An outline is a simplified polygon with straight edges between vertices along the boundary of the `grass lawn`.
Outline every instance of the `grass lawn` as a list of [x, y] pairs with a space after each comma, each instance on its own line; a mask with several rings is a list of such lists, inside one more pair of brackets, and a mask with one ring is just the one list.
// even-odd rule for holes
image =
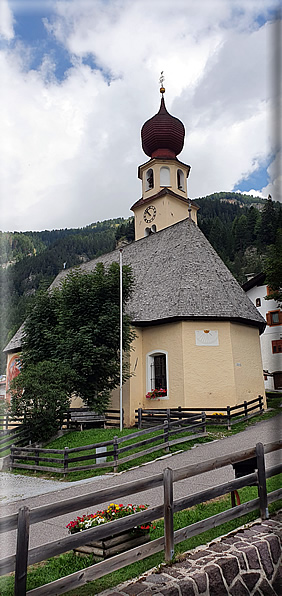
[[[69, 552], [57, 557], [52, 558], [47, 561], [30, 567], [28, 572], [27, 589], [30, 590], [82, 569], [93, 564], [93, 556], [78, 556]], [[70, 596], [92, 596], [129, 579], [138, 577], [147, 570], [164, 563], [164, 553], [160, 552], [99, 579], [67, 593]], [[174, 514], [174, 529], [176, 530], [216, 514], [230, 508], [230, 496], [227, 495], [204, 504], [200, 504], [187, 510]], [[187, 540], [176, 546], [175, 560], [182, 553], [208, 542], [241, 526], [254, 520], [258, 517], [258, 510], [249, 514]], [[14, 596], [14, 578], [11, 574], [0, 579], [0, 594], [7, 596]], [[242, 503], [257, 497], [257, 487], [247, 487], [239, 490], [240, 498]], [[163, 520], [158, 520], [155, 524], [155, 529], [150, 529], [151, 541], [163, 535], [164, 531]], [[267, 480], [268, 493], [282, 486], [282, 473], [280, 475]], [[269, 506], [270, 514], [282, 507], [282, 500]]]

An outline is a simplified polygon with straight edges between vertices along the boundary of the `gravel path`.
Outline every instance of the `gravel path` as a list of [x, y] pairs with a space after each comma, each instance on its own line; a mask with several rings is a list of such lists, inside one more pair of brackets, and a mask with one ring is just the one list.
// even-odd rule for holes
[[[274, 418], [256, 423], [236, 435], [206, 444], [201, 444], [189, 451], [176, 454], [172, 456], [163, 458], [123, 473], [111, 474], [71, 483], [39, 479], [31, 477], [4, 474], [4, 479], [7, 484], [8, 496], [4, 496], [5, 502], [0, 505], [0, 517], [17, 511], [20, 506], [26, 505], [32, 508], [84, 494], [111, 487], [159, 473], [166, 467], [175, 469], [247, 448], [254, 447], [257, 442], [267, 443], [281, 439], [282, 413]], [[174, 495], [176, 499], [233, 479], [235, 474], [231, 465], [222, 469], [206, 473], [190, 479], [179, 482], [175, 485]], [[30, 548], [38, 546], [46, 542], [59, 539], [67, 535], [66, 525], [69, 521], [85, 511], [79, 511], [59, 517], [31, 526], [30, 535]], [[124, 500], [135, 503], [142, 502], [154, 506], [163, 501], [162, 487], [131, 496]], [[15, 532], [10, 532], [9, 535], [2, 535], [3, 557], [15, 552]], [[273, 465], [281, 461], [281, 451], [266, 455], [266, 466]], [[94, 508], [95, 509], [108, 504], [108, 502]]]

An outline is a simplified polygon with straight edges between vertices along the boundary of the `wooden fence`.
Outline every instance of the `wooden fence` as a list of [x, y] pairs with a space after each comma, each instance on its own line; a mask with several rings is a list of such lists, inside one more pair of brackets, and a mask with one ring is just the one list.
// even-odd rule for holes
[[5, 414], [0, 414], [0, 436], [1, 436], [3, 432], [9, 430], [14, 429], [20, 426], [22, 420], [18, 418], [13, 418], [7, 413], [3, 413]]
[[[114, 472], [118, 472], [118, 466], [124, 463], [163, 449], [168, 453], [171, 446], [192, 440], [206, 435], [206, 418], [204, 413], [200, 415], [195, 415], [181, 421], [169, 422], [165, 420], [164, 424], [127, 435], [103, 442], [74, 448], [54, 449], [45, 449], [38, 446], [20, 447], [12, 445], [10, 459], [10, 469], [26, 469], [34, 471], [61, 473], [65, 475], [72, 472], [92, 470], [100, 468], [113, 468]], [[154, 437], [142, 438], [153, 433]], [[46, 466], [46, 462], [57, 466]], [[81, 462], [90, 462], [86, 466]]]
[[[34, 564], [96, 540], [101, 540], [131, 529], [135, 526], [146, 524], [162, 517], [164, 518], [164, 536], [98, 563], [28, 592], [28, 596], [49, 596], [62, 594], [115, 571], [137, 561], [164, 550], [166, 561], [170, 561], [174, 553], [174, 545], [224, 523], [258, 509], [262, 520], [268, 518], [268, 505], [282, 498], [282, 487], [267, 494], [266, 479], [282, 472], [282, 463], [265, 469], [265, 454], [281, 449], [282, 441], [265, 445], [259, 443], [253, 448], [190, 465], [180, 469], [173, 470], [166, 468], [162, 473], [139, 480], [39, 507], [31, 510], [27, 507], [21, 507], [17, 513], [1, 518], [0, 523], [0, 534], [17, 529], [17, 546], [16, 553], [0, 561], [0, 571], [2, 575], [15, 571], [15, 595], [20, 596], [26, 595], [27, 566]], [[127, 496], [149, 490], [163, 485], [163, 503], [138, 513], [33, 548], [28, 549], [30, 525], [84, 509], [108, 502], [113, 502]], [[258, 497], [247, 502], [175, 531], [173, 525], [173, 514], [196, 505], [254, 484], [258, 487]], [[256, 471], [245, 476], [176, 500], [173, 497], [173, 485], [178, 482], [197, 475], [254, 458], [256, 457]]]
[[259, 395], [256, 399], [245, 401], [239, 405], [233, 406], [206, 408], [182, 408], [180, 405], [178, 408], [162, 409], [157, 408], [153, 409], [144, 409], [140, 408], [135, 411], [135, 425], [139, 428], [146, 426], [153, 426], [165, 420], [174, 421], [184, 419], [203, 411], [205, 412], [208, 425], [217, 425], [222, 424], [226, 425], [229, 431], [232, 425], [245, 421], [259, 414], [263, 414], [263, 397]]
[[8, 456], [10, 452], [10, 448], [14, 445], [14, 446], [18, 445], [25, 445], [28, 443], [29, 437], [28, 431], [23, 429], [19, 426], [12, 429], [5, 431], [1, 431], [0, 436], [0, 456], [1, 458], [6, 451]]

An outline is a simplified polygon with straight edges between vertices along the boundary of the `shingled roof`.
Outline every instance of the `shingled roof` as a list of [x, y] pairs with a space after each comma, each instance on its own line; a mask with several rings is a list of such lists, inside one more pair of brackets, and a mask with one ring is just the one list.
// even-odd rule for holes
[[[221, 320], [229, 320], [255, 326], [263, 333], [265, 322], [258, 311], [224, 264], [196, 224], [190, 219], [186, 219], [156, 233], [127, 245], [123, 249], [123, 265], [131, 265], [135, 280], [134, 292], [127, 309], [132, 319], [132, 323], [137, 326], [149, 325], [182, 319]], [[106, 265], [119, 261], [119, 249], [81, 265], [80, 270], [88, 272], [92, 271], [99, 261]], [[58, 274], [51, 287], [57, 287], [69, 271], [64, 270]]]
[[24, 324], [22, 324], [10, 341], [4, 349], [3, 352], [16, 352], [20, 350], [21, 346], [22, 339], [24, 331]]
[[[266, 323], [258, 311], [198, 227], [190, 218], [184, 220], [147, 237], [141, 239], [123, 247], [123, 265], [131, 265], [135, 281], [134, 291], [127, 308], [134, 326], [145, 326], [180, 320], [228, 320], [258, 327], [261, 334], [264, 330]], [[113, 262], [119, 262], [119, 249], [83, 264], [78, 268], [82, 271], [89, 272], [94, 270], [98, 262], [103, 262], [106, 267]], [[5, 352], [19, 349], [23, 330], [23, 325], [5, 348]], [[51, 285], [50, 289], [58, 286], [71, 270], [62, 270]]]

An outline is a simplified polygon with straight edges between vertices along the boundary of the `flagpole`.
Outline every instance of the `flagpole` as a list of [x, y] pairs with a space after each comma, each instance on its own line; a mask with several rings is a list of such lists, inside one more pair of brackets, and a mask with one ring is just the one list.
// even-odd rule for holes
[[122, 308], [123, 304], [122, 303], [122, 249], [120, 249], [120, 431], [124, 430], [123, 429], [123, 405], [122, 384], [122, 355], [123, 351], [122, 349], [123, 339], [122, 335], [123, 315]]

